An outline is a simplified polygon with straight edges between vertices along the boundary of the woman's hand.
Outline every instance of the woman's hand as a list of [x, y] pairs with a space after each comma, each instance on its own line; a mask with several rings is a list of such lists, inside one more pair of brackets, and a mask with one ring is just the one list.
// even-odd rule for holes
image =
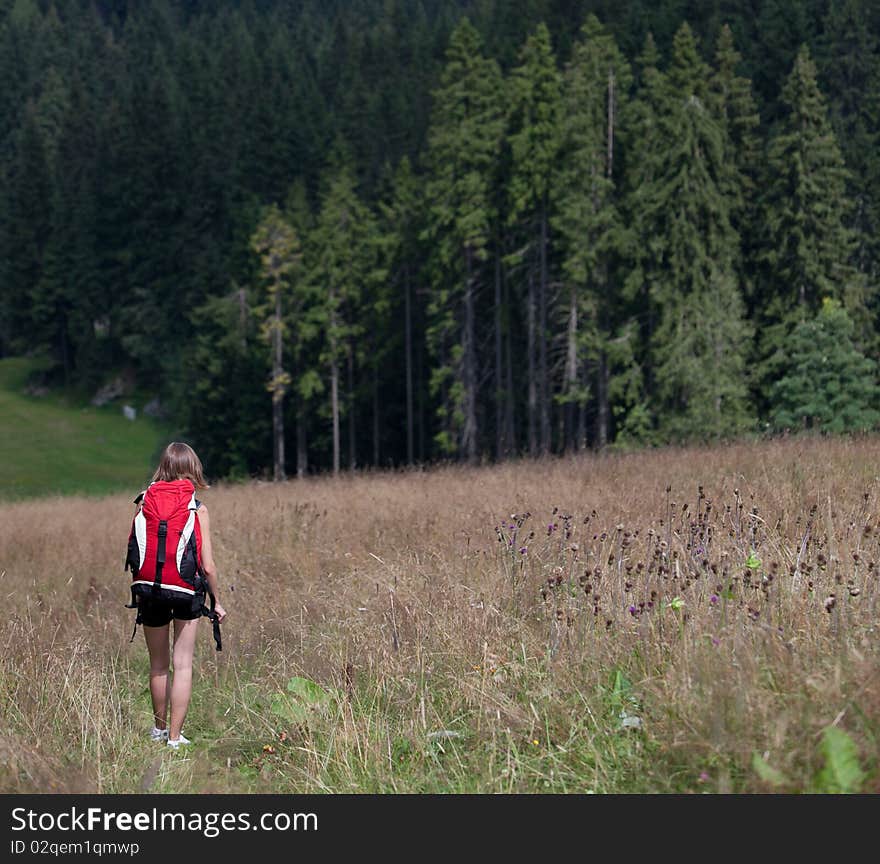
[[[218, 593], [217, 572], [213, 556], [210, 528], [210, 520], [207, 506], [202, 504], [198, 511], [202, 538], [202, 561], [204, 574], [210, 591], [215, 597]], [[218, 623], [223, 621], [227, 614], [226, 611], [220, 603], [216, 601], [214, 609]]]

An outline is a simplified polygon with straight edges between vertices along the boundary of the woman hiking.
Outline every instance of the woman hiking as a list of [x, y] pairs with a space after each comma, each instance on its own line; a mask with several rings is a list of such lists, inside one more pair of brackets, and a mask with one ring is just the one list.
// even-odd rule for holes
[[[214, 622], [214, 635], [220, 651], [219, 623], [227, 616], [218, 598], [217, 568], [213, 557], [208, 508], [194, 496], [196, 491], [207, 488], [201, 463], [195, 452], [185, 443], [173, 442], [166, 447], [148, 488], [135, 499], [136, 508], [129, 541], [127, 568], [132, 570], [132, 607], [137, 608], [137, 624], [142, 624], [150, 659], [149, 681], [154, 717], [150, 738], [174, 748], [191, 743], [182, 733], [192, 689], [192, 664], [199, 620], [206, 615]], [[173, 642], [169, 645], [172, 620], [174, 629]], [[208, 596], [211, 601], [210, 610], [205, 602]]]

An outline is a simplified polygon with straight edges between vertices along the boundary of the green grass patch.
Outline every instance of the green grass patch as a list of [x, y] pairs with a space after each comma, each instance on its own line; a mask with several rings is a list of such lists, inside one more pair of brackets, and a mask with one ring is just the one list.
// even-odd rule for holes
[[34, 358], [7, 358], [0, 361], [0, 501], [56, 494], [101, 495], [142, 484], [149, 474], [169, 431], [164, 425], [141, 415], [134, 422], [124, 418], [119, 402], [99, 408], [54, 390], [43, 396], [28, 395], [25, 390], [29, 376], [40, 370], [42, 362]]

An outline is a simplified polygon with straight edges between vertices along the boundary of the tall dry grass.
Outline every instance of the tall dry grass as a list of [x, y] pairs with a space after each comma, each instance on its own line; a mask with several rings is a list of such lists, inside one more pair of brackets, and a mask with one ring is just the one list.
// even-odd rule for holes
[[[229, 612], [222, 654], [215, 654], [205, 625], [187, 733], [198, 745], [185, 754], [169, 754], [144, 739], [151, 723], [143, 637], [128, 645], [132, 622], [122, 565], [132, 507], [130, 498], [34, 500], [0, 507], [0, 583], [5, 609], [0, 625], [0, 790], [15, 791], [737, 791], [825, 789], [823, 730], [843, 729], [856, 746], [863, 790], [876, 790], [880, 697], [877, 638], [880, 552], [879, 440], [787, 441], [512, 463], [497, 467], [366, 474], [272, 484], [218, 486], [203, 495], [210, 508], [224, 604]], [[326, 698], [301, 705], [285, 686], [295, 675], [319, 684]]]

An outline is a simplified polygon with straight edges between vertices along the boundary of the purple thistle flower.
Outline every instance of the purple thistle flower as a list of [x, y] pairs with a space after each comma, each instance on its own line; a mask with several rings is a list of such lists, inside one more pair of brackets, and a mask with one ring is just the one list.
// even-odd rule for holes
[[519, 551], [521, 555], [525, 555], [527, 552], [527, 547], [523, 546], [524, 547], [521, 547]]
[[719, 598], [717, 594], [712, 594], [709, 599], [709, 601], [711, 605], [715, 605], [719, 602]]
[[627, 608], [631, 615], [635, 617], [638, 613], [638, 610], [636, 606], [632, 605], [631, 605]]

